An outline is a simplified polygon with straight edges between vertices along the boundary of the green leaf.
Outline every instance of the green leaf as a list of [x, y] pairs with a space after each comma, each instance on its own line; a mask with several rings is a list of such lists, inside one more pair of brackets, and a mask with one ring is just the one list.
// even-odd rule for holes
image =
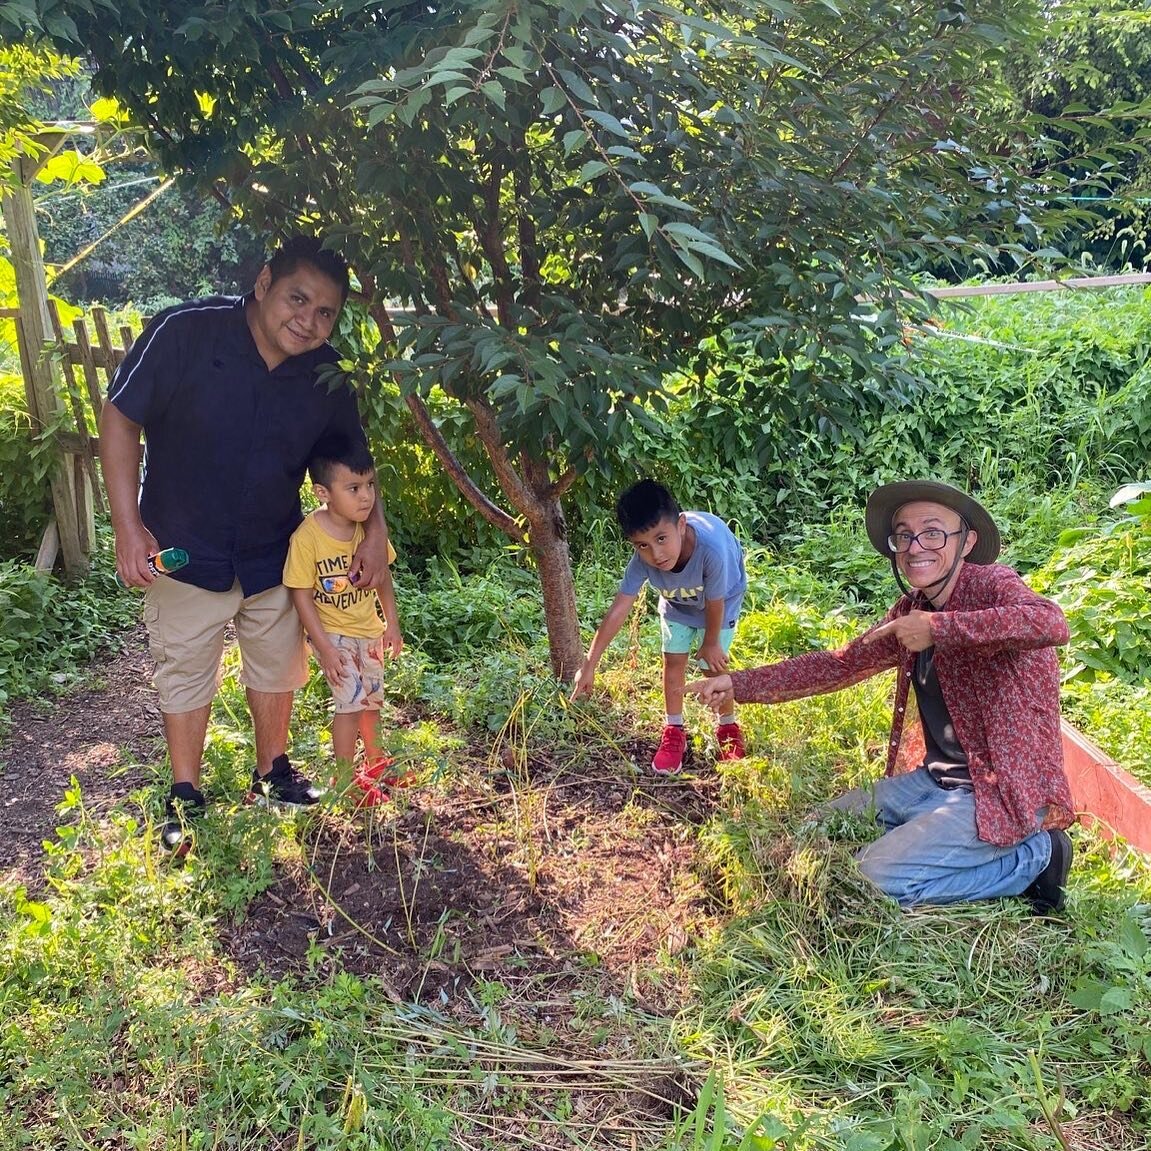
[[97, 185], [105, 180], [105, 172], [99, 164], [83, 156], [73, 148], [58, 153], [45, 162], [36, 173], [37, 181], [48, 184], [58, 180], [71, 184], [81, 182]]
[[503, 85], [494, 80], [488, 80], [481, 84], [481, 90], [501, 111], [505, 109], [506, 105], [506, 94]]
[[569, 156], [576, 150], [584, 145], [587, 141], [587, 135], [585, 131], [581, 129], [575, 129], [564, 134], [562, 144], [565, 156]]
[[561, 89], [554, 87], [547, 87], [541, 94], [541, 107], [543, 115], [552, 116], [567, 105], [567, 97]]
[[588, 160], [581, 168], [576, 178], [576, 184], [584, 184], [600, 175], [611, 171], [610, 165], [600, 160]]

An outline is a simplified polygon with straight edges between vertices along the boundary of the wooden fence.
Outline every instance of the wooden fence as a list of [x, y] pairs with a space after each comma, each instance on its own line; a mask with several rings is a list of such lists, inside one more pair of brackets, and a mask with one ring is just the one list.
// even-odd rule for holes
[[[64, 327], [54, 301], [49, 300], [49, 312], [55, 339], [42, 349], [34, 349], [27, 338], [19, 310], [4, 311], [15, 323], [29, 409], [35, 426], [41, 431], [55, 425], [57, 442], [66, 463], [63, 470], [73, 511], [66, 526], [55, 513], [46, 527], [35, 562], [38, 570], [51, 571], [61, 550], [66, 557], [82, 556], [85, 567], [93, 545], [94, 511], [104, 509], [99, 459], [98, 423], [108, 383], [136, 339], [131, 327], [122, 324], [113, 337], [106, 312], [100, 308], [73, 320], [68, 331]], [[50, 407], [32, 381], [42, 374], [32, 369], [38, 360], [61, 372], [68, 408]], [[74, 537], [61, 538], [61, 531], [74, 533]]]

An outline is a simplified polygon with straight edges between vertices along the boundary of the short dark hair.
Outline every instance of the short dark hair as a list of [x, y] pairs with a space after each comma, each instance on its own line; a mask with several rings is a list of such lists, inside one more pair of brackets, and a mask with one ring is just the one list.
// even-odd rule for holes
[[346, 301], [350, 288], [348, 263], [340, 253], [334, 249], [324, 247], [320, 237], [297, 234], [288, 238], [268, 261], [267, 265], [271, 273], [271, 283], [275, 282], [282, 277], [291, 274], [300, 264], [308, 264], [333, 281], [340, 289], [342, 302]]
[[681, 511], [679, 504], [666, 488], [654, 480], [644, 479], [633, 485], [620, 495], [616, 505], [616, 517], [624, 536], [630, 538], [640, 532], [645, 531], [665, 520], [677, 521]]
[[309, 459], [307, 467], [312, 483], [330, 487], [336, 466], [342, 465], [355, 475], [365, 475], [373, 471], [375, 466], [370, 450], [365, 442], [342, 435], [334, 434], [326, 437], [316, 444]]

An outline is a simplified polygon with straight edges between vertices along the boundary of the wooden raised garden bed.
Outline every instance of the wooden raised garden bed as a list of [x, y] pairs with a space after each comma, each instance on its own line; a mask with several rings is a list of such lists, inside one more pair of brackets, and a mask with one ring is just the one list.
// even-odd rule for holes
[[1064, 721], [1062, 727], [1065, 764], [1076, 808], [1085, 824], [1097, 826], [1106, 836], [1118, 836], [1140, 850], [1151, 854], [1151, 790], [1142, 784], [1072, 726]]

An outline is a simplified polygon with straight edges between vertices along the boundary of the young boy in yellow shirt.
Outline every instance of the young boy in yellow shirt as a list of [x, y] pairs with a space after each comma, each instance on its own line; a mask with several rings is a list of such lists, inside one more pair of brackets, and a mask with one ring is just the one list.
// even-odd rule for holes
[[[375, 589], [358, 588], [349, 576], [352, 557], [364, 537], [364, 523], [373, 514], [377, 497], [374, 462], [366, 445], [343, 437], [333, 437], [319, 444], [307, 466], [315, 494], [322, 506], [308, 515], [292, 535], [283, 577], [316, 658], [331, 689], [336, 708], [331, 731], [336, 762], [353, 764], [359, 738], [365, 753], [353, 779], [364, 792], [362, 806], [386, 801], [391, 764], [380, 742], [380, 710], [384, 696], [384, 659], [398, 655], [403, 643], [398, 632], [389, 631], [381, 615], [395, 619], [394, 594], [389, 580], [383, 588], [384, 604]], [[389, 564], [396, 558], [389, 543]]]

